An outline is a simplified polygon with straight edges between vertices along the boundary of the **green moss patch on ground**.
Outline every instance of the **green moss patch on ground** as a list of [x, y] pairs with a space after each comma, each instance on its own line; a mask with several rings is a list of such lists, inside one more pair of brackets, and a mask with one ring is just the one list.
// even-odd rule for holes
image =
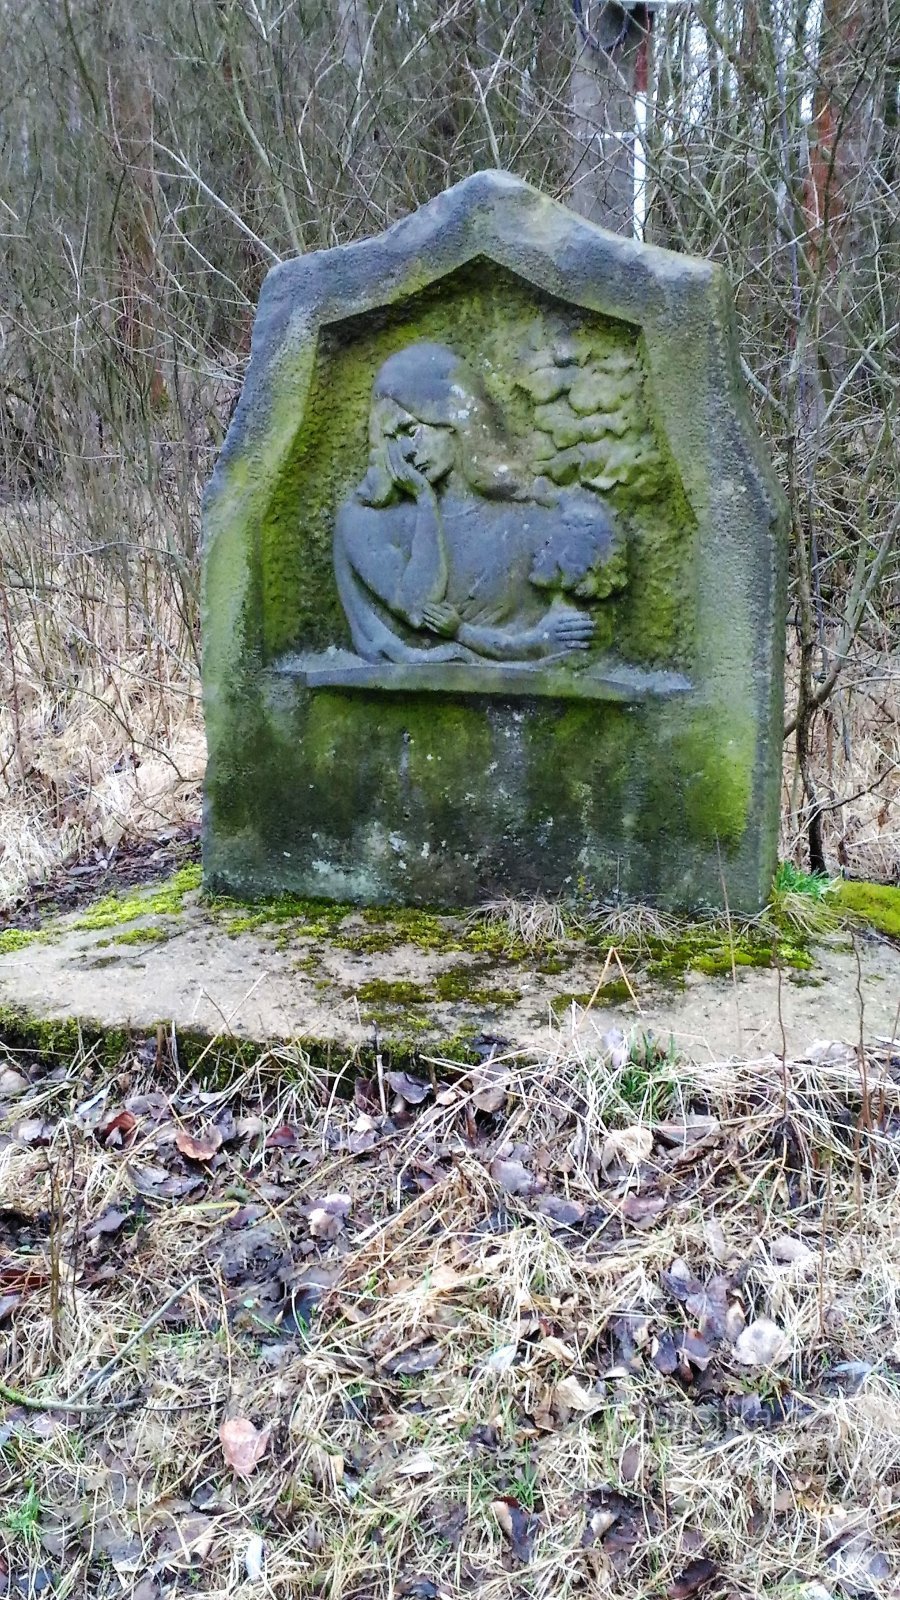
[[185, 896], [201, 888], [202, 874], [200, 864], [190, 864], [178, 870], [171, 878], [155, 886], [131, 892], [106, 896], [80, 914], [73, 924], [76, 930], [95, 931], [118, 926], [148, 915], [177, 915], [183, 908]]
[[[89, 1018], [39, 1018], [21, 1008], [0, 1004], [0, 1050], [35, 1065], [40, 1075], [77, 1055], [110, 1069], [150, 1061], [163, 1078], [186, 1071], [194, 1072], [207, 1087], [228, 1086], [248, 1069], [267, 1062], [280, 1072], [307, 1071], [326, 1076], [339, 1093], [348, 1091], [347, 1045], [333, 1040], [302, 1037], [294, 1041], [258, 1041], [229, 1034], [213, 1035], [200, 1029], [180, 1028], [174, 1032], [170, 1021], [161, 1019], [155, 1027], [107, 1026]], [[390, 1005], [371, 1019], [384, 1028], [377, 1040], [359, 1046], [354, 1052], [352, 1066], [361, 1075], [373, 1069], [377, 1054], [387, 1066], [397, 1070], [419, 1070], [419, 1034], [431, 1026], [424, 1018], [404, 1017], [402, 1006]], [[476, 1028], [456, 1031], [429, 1045], [429, 1056], [462, 1063], [473, 1060], [472, 1041]]]
[[41, 939], [41, 933], [36, 930], [28, 930], [12, 927], [0, 930], [0, 955], [25, 948]]
[[835, 898], [842, 909], [890, 938], [900, 940], [900, 887], [858, 880], [842, 880], [834, 886]]

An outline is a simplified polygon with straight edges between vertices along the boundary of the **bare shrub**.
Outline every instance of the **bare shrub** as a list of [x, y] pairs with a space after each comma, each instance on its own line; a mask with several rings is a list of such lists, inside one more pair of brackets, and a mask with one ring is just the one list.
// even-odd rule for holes
[[[7, 891], [104, 835], [94, 798], [103, 762], [166, 760], [185, 705], [197, 740], [198, 498], [242, 380], [258, 287], [273, 261], [375, 232], [440, 188], [483, 166], [505, 166], [600, 217], [608, 190], [636, 178], [638, 228], [647, 240], [721, 260], [735, 285], [741, 355], [752, 401], [790, 498], [792, 519], [792, 665], [785, 789], [785, 849], [799, 861], [896, 877], [900, 871], [897, 816], [898, 447], [897, 389], [900, 373], [898, 68], [900, 12], [851, 0], [714, 0], [633, 10], [623, 31], [609, 32], [608, 8], [552, 3], [511, 12], [497, 0], [374, 6], [367, 0], [223, 0], [211, 7], [188, 0], [30, 1], [17, 10], [0, 0], [7, 35], [0, 63], [0, 486], [4, 498], [0, 582], [0, 806], [16, 840], [0, 868]], [[96, 761], [69, 767], [73, 804], [90, 821], [69, 826], [30, 755], [36, 729], [79, 747], [97, 683], [64, 663], [85, 649], [105, 656], [112, 684]], [[637, 89], [642, 140], [620, 124], [633, 99], [608, 89], [615, 76]], [[126, 830], [150, 825], [149, 814], [123, 808]]]

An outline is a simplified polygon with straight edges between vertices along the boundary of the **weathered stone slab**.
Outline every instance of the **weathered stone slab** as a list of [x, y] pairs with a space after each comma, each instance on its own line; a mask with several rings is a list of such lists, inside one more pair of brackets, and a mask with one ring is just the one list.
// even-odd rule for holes
[[204, 689], [209, 751], [203, 864], [210, 884], [247, 897], [282, 890], [340, 900], [461, 906], [502, 890], [617, 895], [682, 907], [722, 903], [753, 911], [765, 900], [775, 863], [781, 742], [785, 569], [785, 511], [741, 388], [726, 280], [713, 264], [642, 246], [594, 227], [508, 174], [488, 171], [459, 184], [377, 238], [286, 263], [269, 274], [260, 303], [247, 382], [204, 504]]
[[857, 1042], [863, 1005], [866, 1037], [893, 1037], [900, 980], [900, 950], [887, 942], [857, 936], [857, 953], [842, 930], [816, 948], [813, 970], [743, 965], [748, 958], [765, 959], [764, 938], [749, 952], [739, 947], [734, 979], [724, 930], [710, 930], [705, 961], [724, 973], [714, 977], [689, 965], [675, 986], [650, 979], [641, 963], [625, 953], [631, 995], [604, 950], [575, 939], [528, 952], [478, 920], [401, 910], [376, 912], [286, 903], [257, 910], [206, 902], [193, 890], [181, 891], [175, 883], [110, 898], [72, 914], [49, 918], [39, 930], [0, 946], [0, 1039], [17, 1035], [23, 1013], [40, 1042], [42, 1023], [147, 1031], [173, 1024], [177, 1032], [299, 1044], [318, 1063], [329, 1060], [338, 1069], [358, 1052], [370, 1055], [375, 1037], [386, 1058], [397, 1061], [418, 1053], [439, 1058], [465, 1053], [479, 1034], [503, 1038], [510, 1048], [548, 1059], [574, 1049], [589, 1059], [603, 1055], [609, 1029], [668, 1042], [694, 1060], [756, 1057], [770, 1051], [802, 1054], [816, 1038]]

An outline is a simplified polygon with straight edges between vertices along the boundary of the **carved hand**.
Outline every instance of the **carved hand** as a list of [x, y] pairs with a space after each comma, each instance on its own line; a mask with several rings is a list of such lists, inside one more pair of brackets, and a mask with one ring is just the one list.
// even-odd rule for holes
[[574, 608], [567, 607], [550, 611], [544, 620], [543, 626], [551, 642], [561, 650], [587, 650], [593, 636], [595, 626], [594, 619], [589, 615]]
[[435, 495], [432, 486], [404, 452], [401, 442], [396, 440], [387, 440], [387, 452], [392, 474], [396, 482], [416, 499], [424, 496], [434, 499]]
[[458, 613], [452, 605], [444, 603], [425, 604], [422, 609], [422, 615], [424, 626], [430, 631], [444, 637], [455, 637], [460, 624], [460, 618]]

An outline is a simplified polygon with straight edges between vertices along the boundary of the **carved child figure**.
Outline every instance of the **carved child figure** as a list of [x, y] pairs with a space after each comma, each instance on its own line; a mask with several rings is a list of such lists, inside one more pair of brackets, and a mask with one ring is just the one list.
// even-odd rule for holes
[[627, 582], [625, 541], [607, 506], [587, 490], [559, 490], [518, 463], [496, 420], [491, 404], [475, 372], [447, 346], [424, 342], [408, 346], [385, 361], [374, 381], [369, 425], [370, 461], [366, 476], [335, 518], [334, 554], [337, 585], [357, 652], [368, 661], [424, 662], [488, 660], [514, 662], [557, 659], [590, 648], [595, 620], [582, 602], [602, 601]]

